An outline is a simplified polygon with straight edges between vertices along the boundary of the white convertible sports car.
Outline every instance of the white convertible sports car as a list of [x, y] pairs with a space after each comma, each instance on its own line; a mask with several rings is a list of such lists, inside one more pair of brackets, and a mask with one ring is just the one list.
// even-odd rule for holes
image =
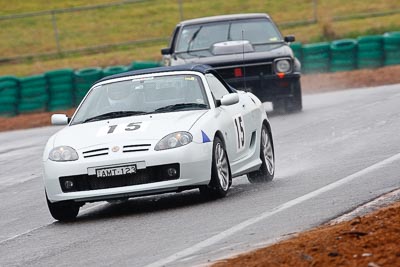
[[81, 206], [87, 202], [120, 200], [132, 197], [199, 188], [201, 194], [211, 198], [225, 197], [232, 182], [232, 178], [246, 174], [250, 182], [261, 182], [273, 180], [275, 167], [273, 143], [270, 124], [263, 106], [257, 97], [248, 92], [237, 91], [230, 87], [211, 67], [203, 65], [184, 65], [186, 66], [165, 67], [129, 72], [104, 78], [94, 84], [72, 117], [61, 114], [53, 114], [52, 123], [56, 125], [68, 125], [49, 139], [45, 148], [43, 158], [44, 181], [48, 206], [51, 214], [56, 220], [67, 221], [75, 219]]

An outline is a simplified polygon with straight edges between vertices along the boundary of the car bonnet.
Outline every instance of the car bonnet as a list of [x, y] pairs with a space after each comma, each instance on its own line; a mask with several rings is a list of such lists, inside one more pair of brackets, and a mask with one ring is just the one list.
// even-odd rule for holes
[[190, 111], [184, 111], [125, 117], [85, 123], [66, 127], [57, 133], [54, 140], [54, 147], [59, 146], [70, 146], [77, 150], [102, 145], [132, 144], [145, 141], [151, 144], [155, 144], [163, 137], [171, 133], [179, 131], [189, 131], [193, 125], [207, 110], [194, 110]]

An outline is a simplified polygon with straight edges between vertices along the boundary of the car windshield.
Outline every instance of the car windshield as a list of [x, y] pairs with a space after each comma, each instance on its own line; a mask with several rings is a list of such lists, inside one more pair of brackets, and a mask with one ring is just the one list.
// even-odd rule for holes
[[182, 29], [175, 48], [175, 53], [188, 53], [203, 50], [209, 50], [214, 44], [227, 41], [232, 41], [247, 40], [253, 45], [264, 45], [270, 43], [283, 42], [281, 35], [273, 23], [267, 19], [250, 19], [248, 20], [230, 21], [186, 26]]
[[180, 75], [149, 76], [105, 84], [93, 88], [77, 111], [70, 125], [114, 118], [155, 113], [171, 112], [189, 110], [204, 109], [208, 109], [209, 105], [200, 76], [195, 75]]

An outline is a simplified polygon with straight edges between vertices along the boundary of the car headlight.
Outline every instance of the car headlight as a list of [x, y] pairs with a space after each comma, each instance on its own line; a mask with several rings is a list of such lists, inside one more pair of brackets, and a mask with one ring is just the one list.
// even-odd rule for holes
[[67, 161], [73, 161], [78, 159], [78, 155], [76, 151], [72, 148], [67, 146], [60, 146], [52, 149], [49, 154], [49, 159], [53, 161], [60, 161], [58, 162]]
[[275, 65], [276, 67], [277, 72], [282, 73], [286, 73], [290, 71], [291, 69], [291, 64], [289, 60], [283, 59], [281, 60], [276, 61]]
[[169, 149], [183, 146], [188, 144], [193, 141], [192, 140], [193, 138], [191, 134], [187, 132], [176, 132], [168, 135], [164, 137], [159, 141], [155, 147], [156, 152], [157, 151]]

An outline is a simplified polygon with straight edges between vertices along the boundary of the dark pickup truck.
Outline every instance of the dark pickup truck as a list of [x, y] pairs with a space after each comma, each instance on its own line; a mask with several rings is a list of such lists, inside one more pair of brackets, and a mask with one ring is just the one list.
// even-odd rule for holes
[[192, 63], [207, 64], [215, 68], [224, 79], [234, 88], [252, 92], [263, 102], [272, 102], [274, 110], [292, 112], [302, 110], [302, 99], [300, 79], [301, 64], [295, 57], [288, 43], [295, 41], [294, 35], [283, 37], [270, 17], [266, 14], [236, 14], [202, 18], [183, 21], [178, 24], [173, 32], [169, 47], [161, 50], [164, 65], [178, 65]]

